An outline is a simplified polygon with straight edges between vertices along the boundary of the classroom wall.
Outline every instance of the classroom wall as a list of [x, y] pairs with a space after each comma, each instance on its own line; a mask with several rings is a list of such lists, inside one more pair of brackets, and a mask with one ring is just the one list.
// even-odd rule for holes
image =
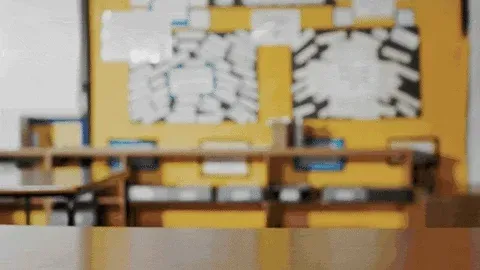
[[[421, 117], [417, 119], [401, 119], [374, 121], [307, 120], [306, 125], [320, 132], [326, 132], [333, 137], [344, 138], [348, 148], [384, 149], [390, 137], [434, 136], [440, 140], [439, 189], [442, 193], [465, 193], [467, 188], [465, 135], [466, 131], [468, 41], [461, 30], [461, 1], [439, 0], [433, 5], [427, 1], [400, 0], [398, 6], [415, 10], [421, 34], [421, 64], [422, 80], [421, 84], [423, 108]], [[104, 63], [100, 58], [100, 16], [105, 9], [124, 10], [129, 9], [128, 1], [98, 0], [93, 2], [90, 8], [92, 49], [91, 139], [93, 147], [105, 147], [111, 138], [155, 138], [160, 147], [198, 147], [201, 141], [207, 139], [220, 139], [243, 140], [255, 146], [265, 146], [271, 143], [271, 133], [265, 121], [271, 117], [292, 115], [290, 87], [291, 81], [291, 51], [286, 47], [264, 47], [259, 50], [257, 67], [260, 96], [259, 124], [236, 125], [231, 123], [216, 125], [181, 125], [155, 124], [150, 126], [130, 123], [128, 112], [127, 89], [127, 64]], [[344, 171], [329, 173], [294, 173], [292, 162], [287, 162], [282, 168], [285, 182], [307, 182], [318, 187], [327, 185], [348, 186], [397, 187], [409, 185], [402, 170], [385, 164], [363, 163], [348, 163]], [[235, 178], [205, 177], [200, 175], [200, 165], [199, 161], [183, 162], [164, 159], [160, 171], [156, 173], [144, 173], [138, 182], [171, 185], [207, 184], [218, 185], [228, 184], [266, 185], [267, 166], [261, 161], [252, 162], [250, 175], [245, 178]], [[343, 226], [402, 227], [409, 223], [404, 211], [373, 211], [364, 212], [311, 212], [308, 217], [310, 226]], [[234, 29], [250, 29], [250, 8], [211, 8], [211, 30], [217, 32], [227, 32]], [[201, 212], [201, 216], [168, 210], [163, 219], [164, 226], [231, 226], [224, 223], [225, 213]], [[332, 29], [332, 8], [328, 6], [302, 7], [302, 28]], [[265, 222], [262, 212], [242, 213], [244, 219], [250, 219], [252, 226], [260, 226]], [[106, 163], [96, 163], [94, 172], [97, 179], [109, 173]], [[392, 21], [360, 22], [356, 26], [390, 26]], [[368, 224], [361, 223], [367, 213], [370, 217]], [[350, 5], [350, 1], [339, 1], [342, 6]]]

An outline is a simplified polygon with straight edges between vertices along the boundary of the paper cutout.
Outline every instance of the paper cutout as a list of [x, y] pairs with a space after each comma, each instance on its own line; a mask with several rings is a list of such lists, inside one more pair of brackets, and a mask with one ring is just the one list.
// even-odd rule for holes
[[[363, 120], [400, 117], [415, 118], [421, 114], [419, 59], [418, 48], [419, 37], [416, 29], [404, 28], [385, 29], [381, 28], [369, 29], [322, 31], [316, 31], [314, 36], [309, 35], [310, 29], [305, 30], [302, 36], [311, 38], [303, 41], [307, 45], [294, 52], [293, 61], [293, 83], [291, 89], [293, 96], [294, 113], [296, 117], [315, 118], [363, 119]], [[400, 37], [407, 37], [399, 42]]]
[[256, 44], [265, 46], [274, 45], [284, 45], [293, 46], [299, 36], [301, 27], [301, 16], [299, 10], [293, 10], [284, 9], [280, 10], [254, 10], [251, 17], [251, 23], [253, 31], [252, 36]]
[[117, 12], [105, 11], [102, 16], [101, 49], [101, 56], [103, 61], [124, 62], [131, 62], [135, 64], [143, 62], [158, 63], [172, 57], [172, 43], [170, 22], [171, 20], [169, 16], [159, 16], [158, 14], [146, 11]]
[[[248, 165], [245, 158], [208, 158], [203, 162], [202, 167], [202, 173], [206, 175], [234, 175], [239, 176], [248, 174]], [[201, 147], [203, 149], [220, 150], [245, 150], [249, 149], [249, 145], [244, 142], [232, 141], [230, 142], [226, 141], [224, 142], [210, 141], [202, 144]]]
[[355, 18], [366, 19], [389, 18], [393, 18], [396, 8], [396, 0], [353, 0], [352, 6], [354, 10]]

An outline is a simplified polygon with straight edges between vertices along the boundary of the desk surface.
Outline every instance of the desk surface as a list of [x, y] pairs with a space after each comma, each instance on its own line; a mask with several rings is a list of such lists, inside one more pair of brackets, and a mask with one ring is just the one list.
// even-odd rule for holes
[[76, 228], [54, 227], [25, 227], [3, 226], [0, 230], [0, 247], [4, 250], [0, 254], [0, 268], [5, 269], [113, 269], [117, 270], [130, 269], [336, 269], [473, 269], [473, 254], [480, 251], [480, 230], [454, 229], [435, 229], [411, 231], [346, 229], [246, 230], [186, 230], [131, 228]]
[[112, 174], [104, 180], [97, 182], [92, 182], [88, 175], [80, 174], [74, 171], [71, 173], [56, 174], [55, 171], [47, 171], [39, 169], [20, 169], [13, 168], [13, 170], [4, 170], [0, 171], [0, 195], [8, 196], [9, 195], [50, 195], [75, 194], [84, 189], [88, 189], [92, 190], [101, 189], [111, 186], [117, 181], [126, 180], [126, 173], [123, 172]]

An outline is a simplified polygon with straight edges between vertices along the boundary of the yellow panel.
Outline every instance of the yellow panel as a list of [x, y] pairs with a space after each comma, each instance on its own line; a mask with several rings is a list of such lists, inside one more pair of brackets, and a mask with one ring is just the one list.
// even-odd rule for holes
[[291, 52], [289, 48], [285, 47], [263, 47], [258, 50], [258, 74], [260, 96], [259, 96], [261, 107], [259, 118], [260, 123], [266, 123], [269, 117], [276, 116], [292, 116], [292, 111], [291, 107], [292, 101], [292, 96], [290, 92], [290, 86], [292, 82], [292, 71]]
[[198, 228], [260, 228], [265, 227], [266, 221], [265, 211], [228, 211], [224, 212], [216, 211], [166, 211], [163, 215], [163, 226], [170, 228], [191, 228], [189, 227]]
[[[211, 31], [223, 33], [224, 32], [230, 32], [239, 29], [244, 29], [248, 30], [251, 29], [251, 25], [250, 21], [252, 10], [251, 8], [243, 7], [237, 7], [233, 8], [210, 8], [211, 14]], [[316, 7], [312, 6], [300, 7], [301, 15], [301, 26], [304, 28], [324, 29], [333, 27], [332, 20], [332, 14], [333, 6], [320, 6]], [[273, 7], [274, 9], [278, 9], [278, 7]]]
[[[47, 218], [45, 212], [41, 210], [32, 210], [30, 216], [32, 225], [47, 225]], [[21, 225], [27, 224], [26, 223], [26, 216], [24, 211], [15, 211], [13, 215], [13, 220], [14, 224]]]
[[61, 167], [55, 168], [54, 173], [53, 171], [53, 176], [56, 180], [55, 184], [60, 185], [66, 185], [68, 186], [74, 184], [81, 184], [84, 182], [80, 180], [82, 180], [83, 174], [82, 168], [78, 166], [64, 166], [66, 167]]
[[326, 211], [324, 212], [312, 212], [308, 214], [308, 223], [309, 227], [352, 227], [371, 228], [394, 229], [406, 228], [408, 224], [408, 215], [403, 212], [381, 211], [364, 211], [346, 212]]
[[52, 142], [54, 147], [77, 147], [82, 145], [82, 128], [80, 122], [73, 122], [71, 123], [54, 123], [52, 126]]
[[226, 8], [210, 8], [211, 24], [211, 31], [218, 32], [229, 32], [234, 31], [238, 29], [244, 29], [246, 30], [251, 29], [250, 17], [251, 11], [249, 8], [244, 7]]
[[392, 27], [396, 24], [395, 20], [391, 19], [356, 19], [354, 22], [354, 28], [364, 28], [383, 27]]
[[397, 8], [414, 8], [415, 6], [415, 0], [397, 0]]
[[[414, 7], [414, 0], [397, 0], [397, 8], [410, 8]], [[352, 5], [352, 0], [336, 0], [336, 6], [343, 7], [351, 7]]]
[[341, 7], [351, 7], [352, 5], [352, 0], [336, 0], [335, 3], [336, 6]]
[[302, 15], [302, 20], [301, 24], [303, 28], [326, 29], [333, 28], [333, 18], [332, 14], [333, 8], [332, 6], [325, 6], [321, 7], [301, 7]]

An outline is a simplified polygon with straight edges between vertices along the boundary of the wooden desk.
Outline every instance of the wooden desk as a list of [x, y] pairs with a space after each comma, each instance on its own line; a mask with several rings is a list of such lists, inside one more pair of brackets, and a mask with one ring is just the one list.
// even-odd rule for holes
[[[68, 225], [73, 227], [75, 224], [74, 219], [78, 197], [83, 194], [91, 192], [94, 193], [123, 185], [123, 187], [128, 176], [127, 172], [116, 173], [98, 182], [92, 182], [91, 179], [87, 179], [86, 184], [82, 182], [86, 179], [80, 179], [78, 175], [66, 177], [56, 177], [52, 171], [47, 171], [36, 169], [26, 169], [21, 171], [18, 182], [14, 183], [0, 185], [0, 197], [5, 197], [24, 198], [25, 201], [24, 208], [26, 215], [26, 223], [30, 226], [31, 199], [35, 197], [64, 197], [67, 201]], [[123, 201], [123, 193], [121, 198], [117, 199], [119, 203]]]
[[305, 269], [346, 270], [389, 269], [478, 269], [479, 258], [475, 254], [480, 244], [479, 230], [457, 229], [388, 230], [346, 229], [310, 229], [210, 230], [190, 230], [123, 228], [68, 228], [0, 226], [0, 247], [9, 251], [0, 253], [1, 269], [99, 269], [110, 270], [145, 269], [209, 269], [280, 269], [284, 270]]

